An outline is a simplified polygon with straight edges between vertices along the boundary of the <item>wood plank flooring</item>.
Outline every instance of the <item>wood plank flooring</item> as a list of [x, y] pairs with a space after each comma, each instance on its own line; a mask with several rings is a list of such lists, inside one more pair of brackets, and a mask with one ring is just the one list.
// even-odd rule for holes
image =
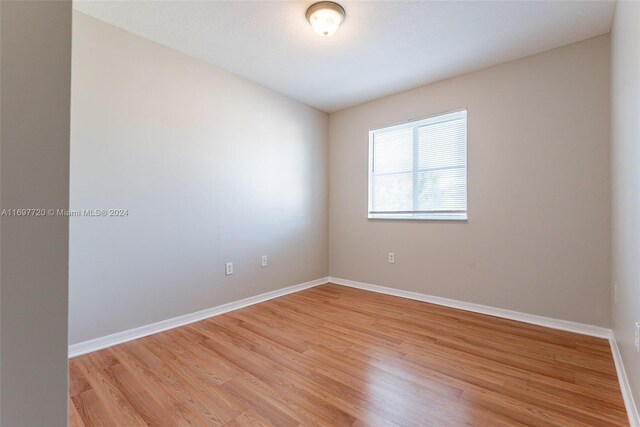
[[608, 341], [410, 300], [327, 284], [175, 329], [71, 359], [69, 424], [75, 426], [463, 426], [623, 426], [628, 424]]

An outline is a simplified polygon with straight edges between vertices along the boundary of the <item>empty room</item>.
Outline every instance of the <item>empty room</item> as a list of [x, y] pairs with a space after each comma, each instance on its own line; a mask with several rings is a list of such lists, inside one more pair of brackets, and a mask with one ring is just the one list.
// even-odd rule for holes
[[236, 1], [0, 0], [0, 423], [1, 427], [114, 426], [640, 426], [640, 1]]

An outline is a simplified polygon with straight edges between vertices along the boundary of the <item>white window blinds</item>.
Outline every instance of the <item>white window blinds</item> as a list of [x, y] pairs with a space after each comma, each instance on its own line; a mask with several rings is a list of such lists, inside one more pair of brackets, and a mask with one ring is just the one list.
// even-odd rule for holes
[[369, 206], [369, 218], [414, 219], [467, 219], [467, 111], [463, 110], [408, 123], [370, 131]]

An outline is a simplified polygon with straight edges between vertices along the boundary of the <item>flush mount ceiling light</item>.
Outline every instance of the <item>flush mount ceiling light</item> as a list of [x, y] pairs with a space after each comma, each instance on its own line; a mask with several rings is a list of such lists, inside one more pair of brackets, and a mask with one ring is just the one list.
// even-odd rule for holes
[[336, 3], [328, 1], [323, 1], [314, 4], [309, 7], [306, 12], [306, 17], [313, 29], [315, 33], [323, 37], [327, 37], [333, 35], [338, 29], [345, 17], [345, 11], [342, 6]]

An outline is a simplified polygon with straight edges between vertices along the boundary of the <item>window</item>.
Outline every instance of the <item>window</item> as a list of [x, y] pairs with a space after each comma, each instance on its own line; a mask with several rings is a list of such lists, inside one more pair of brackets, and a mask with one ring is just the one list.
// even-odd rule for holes
[[464, 110], [371, 131], [369, 135], [370, 146], [369, 187], [369, 208], [368, 217], [374, 219], [426, 219], [463, 220], [467, 219], [467, 111]]

